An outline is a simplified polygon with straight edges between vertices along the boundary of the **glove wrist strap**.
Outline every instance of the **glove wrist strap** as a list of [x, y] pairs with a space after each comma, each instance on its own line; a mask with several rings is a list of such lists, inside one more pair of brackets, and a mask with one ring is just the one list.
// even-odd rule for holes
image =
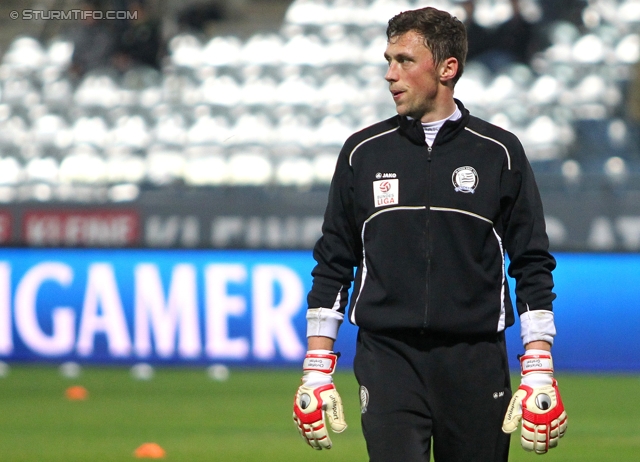
[[542, 350], [527, 350], [520, 358], [522, 376], [532, 373], [540, 373], [553, 374], [554, 371], [552, 358], [550, 352]]
[[327, 350], [310, 350], [306, 355], [303, 364], [303, 372], [307, 373], [312, 371], [319, 372], [330, 375], [334, 373], [337, 364], [338, 354]]

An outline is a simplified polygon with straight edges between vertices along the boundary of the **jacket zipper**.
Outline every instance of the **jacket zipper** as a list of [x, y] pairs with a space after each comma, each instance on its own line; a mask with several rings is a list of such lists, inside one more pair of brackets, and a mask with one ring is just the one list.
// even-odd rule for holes
[[426, 249], [427, 265], [425, 301], [425, 307], [422, 332], [426, 329], [428, 325], [429, 301], [429, 290], [431, 258], [430, 245], [430, 200], [431, 178], [431, 163], [432, 147], [428, 145], [427, 149], [428, 153], [427, 154], [427, 190], [426, 211], [427, 215], [426, 220]]

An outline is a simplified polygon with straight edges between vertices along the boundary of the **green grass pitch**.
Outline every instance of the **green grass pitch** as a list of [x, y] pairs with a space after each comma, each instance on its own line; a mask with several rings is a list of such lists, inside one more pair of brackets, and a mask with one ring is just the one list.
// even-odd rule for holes
[[[128, 367], [87, 367], [77, 379], [64, 379], [54, 366], [13, 365], [9, 375], [0, 379], [0, 460], [11, 462], [89, 462], [136, 460], [133, 451], [144, 442], [155, 442], [166, 450], [166, 461], [264, 462], [367, 461], [366, 452], [360, 429], [357, 386], [352, 374], [346, 372], [336, 373], [336, 383], [343, 398], [349, 427], [345, 433], [332, 436], [334, 448], [329, 451], [314, 451], [301, 441], [291, 419], [291, 401], [300, 379], [299, 370], [232, 370], [228, 382], [217, 382], [210, 380], [203, 369], [159, 368], [151, 381], [135, 381], [130, 377]], [[557, 374], [569, 418], [569, 430], [558, 447], [543, 457], [524, 452], [519, 445], [517, 433], [512, 436], [511, 461], [618, 462], [640, 460], [640, 377], [636, 375], [582, 375]], [[70, 401], [65, 398], [65, 389], [72, 385], [83, 385], [90, 394], [86, 401]]]

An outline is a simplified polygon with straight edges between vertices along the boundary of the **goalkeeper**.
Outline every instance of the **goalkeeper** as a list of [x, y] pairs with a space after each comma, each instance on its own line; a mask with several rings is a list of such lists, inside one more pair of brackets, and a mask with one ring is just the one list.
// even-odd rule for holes
[[[549, 251], [542, 204], [535, 179], [522, 145], [516, 136], [471, 114], [454, 95], [455, 86], [463, 71], [467, 50], [465, 25], [448, 13], [429, 7], [401, 13], [389, 21], [385, 57], [388, 67], [385, 77], [398, 114], [357, 132], [347, 139], [337, 160], [320, 238], [314, 249], [313, 285], [308, 295], [307, 330], [309, 350], [303, 364], [302, 382], [293, 399], [293, 418], [304, 440], [316, 450], [332, 448], [331, 434], [347, 428], [342, 402], [332, 378], [340, 357], [333, 346], [345, 314], [359, 329], [353, 370], [359, 383], [362, 428], [371, 462], [428, 462], [431, 454], [437, 462], [498, 462], [508, 460], [510, 434], [519, 429], [519, 443], [525, 450], [542, 454], [557, 446], [567, 427], [567, 418], [554, 375], [551, 348], [555, 335], [552, 272], [557, 264]], [[511, 390], [504, 330], [515, 323], [518, 315], [522, 338], [521, 385], [514, 394]], [[516, 301], [512, 302], [505, 272], [516, 280]]]
[[[385, 57], [388, 67], [385, 77], [398, 114], [357, 132], [346, 140], [337, 161], [320, 238], [314, 249], [313, 285], [308, 295], [307, 332], [309, 349], [303, 364], [302, 382], [294, 397], [293, 418], [304, 440], [316, 450], [332, 448], [331, 433], [347, 429], [340, 396], [332, 380], [339, 358], [333, 347], [348, 306], [348, 320], [359, 327], [353, 370], [360, 385], [361, 424], [371, 462], [428, 462], [432, 452], [435, 462], [496, 462], [508, 460], [510, 434], [520, 428], [519, 442], [525, 450], [542, 454], [557, 446], [567, 427], [567, 418], [554, 375], [551, 348], [556, 332], [552, 307], [554, 258], [549, 252], [543, 210], [535, 179], [521, 144], [515, 135], [470, 114], [461, 101], [454, 99], [454, 88], [463, 71], [468, 46], [464, 25], [449, 13], [429, 7], [401, 13], [389, 21]], [[514, 324], [518, 314], [522, 340], [521, 385], [515, 393], [511, 391], [504, 330]], [[515, 279], [515, 309], [507, 286], [505, 259], [509, 256], [508, 274]]]

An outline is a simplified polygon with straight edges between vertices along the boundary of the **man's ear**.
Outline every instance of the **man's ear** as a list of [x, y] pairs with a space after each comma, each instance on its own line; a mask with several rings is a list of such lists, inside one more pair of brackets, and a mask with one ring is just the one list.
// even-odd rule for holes
[[446, 84], [454, 79], [458, 72], [458, 60], [453, 57], [449, 57], [443, 61], [440, 67], [440, 79], [442, 83]]

